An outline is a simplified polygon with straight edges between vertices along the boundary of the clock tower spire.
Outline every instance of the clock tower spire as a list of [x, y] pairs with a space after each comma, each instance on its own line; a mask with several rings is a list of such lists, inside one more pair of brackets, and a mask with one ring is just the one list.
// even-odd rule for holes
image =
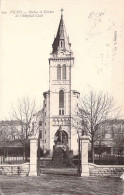
[[69, 42], [69, 37], [67, 35], [64, 23], [63, 16], [63, 9], [61, 9], [61, 17], [57, 33], [55, 38], [54, 39], [52, 47], [53, 48], [52, 50], [52, 54], [57, 55], [62, 51], [63, 52], [71, 53], [71, 44]]

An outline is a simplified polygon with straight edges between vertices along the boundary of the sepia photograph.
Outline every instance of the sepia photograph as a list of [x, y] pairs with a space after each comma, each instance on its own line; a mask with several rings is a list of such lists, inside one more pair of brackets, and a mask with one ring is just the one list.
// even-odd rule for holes
[[16, 195], [20, 194], [27, 195], [73, 195], [124, 195], [124, 16], [123, 12], [124, 8], [124, 0], [108, 0], [58, 0], [0, 0], [0, 195]]

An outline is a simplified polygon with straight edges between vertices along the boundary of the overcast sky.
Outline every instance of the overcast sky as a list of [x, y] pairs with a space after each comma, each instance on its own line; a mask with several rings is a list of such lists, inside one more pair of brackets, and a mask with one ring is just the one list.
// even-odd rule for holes
[[[42, 93], [49, 89], [49, 68], [48, 59], [52, 50], [52, 45], [55, 34], [56, 36], [61, 14], [60, 9], [63, 8], [64, 21], [67, 33], [69, 36], [72, 47], [72, 51], [74, 52], [75, 64], [72, 73], [72, 89], [79, 90], [82, 96], [88, 89], [91, 89], [109, 91], [116, 99], [118, 103], [124, 111], [124, 13], [124, 0], [99, 0], [101, 1], [93, 0], [76, 0], [63, 1], [53, 0], [55, 1], [41, 0], [1, 0], [1, 2], [0, 39], [0, 120], [2, 120], [9, 117], [12, 102], [15, 102], [18, 97], [28, 96], [37, 100], [38, 104], [42, 106], [43, 97]], [[13, 10], [19, 10], [19, 14], [14, 14]], [[28, 15], [28, 17], [24, 17], [23, 13]], [[51, 11], [53, 13], [43, 13]], [[35, 11], [39, 13], [30, 13]]]

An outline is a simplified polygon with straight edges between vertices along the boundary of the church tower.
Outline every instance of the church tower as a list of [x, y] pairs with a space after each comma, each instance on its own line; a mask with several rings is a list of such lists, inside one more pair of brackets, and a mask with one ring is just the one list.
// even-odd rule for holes
[[[48, 150], [52, 151], [57, 139], [58, 130], [61, 129], [62, 135], [61, 133], [61, 138], [62, 144], [64, 144], [68, 145], [69, 149], [73, 150], [72, 144], [76, 144], [77, 146], [77, 136], [75, 140], [72, 138], [74, 137], [72, 131], [73, 127], [72, 126], [72, 109], [75, 109], [75, 105], [77, 105], [77, 101], [80, 95], [77, 91], [73, 90], [72, 92], [71, 87], [71, 70], [74, 65], [74, 59], [73, 54], [71, 50], [71, 45], [69, 41], [69, 37], [67, 35], [65, 27], [63, 18], [63, 14], [61, 12], [61, 16], [59, 25], [57, 33], [52, 45], [52, 52], [49, 59], [49, 91], [45, 92], [44, 93], [44, 111], [45, 115], [44, 130], [43, 136], [44, 134], [44, 142], [43, 144], [45, 149]], [[72, 143], [75, 142], [76, 140], [76, 143]]]

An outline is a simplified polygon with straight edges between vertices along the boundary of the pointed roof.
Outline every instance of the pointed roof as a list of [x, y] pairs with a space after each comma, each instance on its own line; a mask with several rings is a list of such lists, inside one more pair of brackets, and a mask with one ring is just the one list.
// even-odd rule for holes
[[[71, 44], [69, 42], [69, 37], [67, 37], [67, 35], [63, 19], [63, 14], [61, 14], [61, 17], [57, 33], [56, 37], [54, 39], [53, 46], [52, 44], [53, 49], [52, 54], [54, 54], [58, 52], [59, 51], [66, 51], [71, 52], [71, 48], [70, 50]], [[61, 44], [60, 42], [62, 41], [63, 45], [62, 47], [60, 46]]]

